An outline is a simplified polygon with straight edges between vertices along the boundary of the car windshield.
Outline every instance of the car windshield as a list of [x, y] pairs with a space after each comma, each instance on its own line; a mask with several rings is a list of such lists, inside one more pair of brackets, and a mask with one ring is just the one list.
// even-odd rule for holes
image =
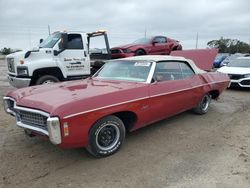
[[229, 62], [227, 66], [232, 67], [245, 67], [250, 68], [250, 58], [248, 59], [235, 59]]
[[54, 46], [61, 37], [61, 33], [54, 33], [56, 34], [52, 34], [47, 37], [39, 46], [39, 48], [53, 48]]
[[116, 80], [126, 81], [133, 82], [146, 82], [149, 73], [152, 65], [152, 63], [147, 61], [125, 61], [119, 60], [121, 61], [112, 61], [108, 63], [106, 63], [102, 69], [94, 76], [99, 79]]
[[139, 38], [141, 39], [137, 39], [137, 40], [132, 43], [134, 44], [149, 44], [151, 40], [151, 38]]

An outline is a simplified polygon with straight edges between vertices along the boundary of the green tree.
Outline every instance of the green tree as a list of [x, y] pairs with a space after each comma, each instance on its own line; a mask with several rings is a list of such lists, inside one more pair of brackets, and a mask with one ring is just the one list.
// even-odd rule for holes
[[219, 53], [232, 53], [230, 54], [237, 53], [250, 53], [250, 45], [244, 42], [240, 41], [236, 39], [226, 39], [222, 37], [218, 40], [213, 40], [208, 42], [207, 45], [207, 46], [211, 48], [215, 48], [219, 49]]
[[1, 48], [1, 52], [0, 50], [1, 54], [6, 55], [10, 54], [12, 52], [11, 48], [7, 48], [5, 46], [2, 50]]

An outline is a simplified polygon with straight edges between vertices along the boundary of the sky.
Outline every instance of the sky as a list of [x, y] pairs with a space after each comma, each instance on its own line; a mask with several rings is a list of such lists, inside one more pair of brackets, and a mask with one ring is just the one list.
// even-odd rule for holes
[[128, 44], [139, 38], [146, 36], [163, 35], [180, 41], [184, 49], [191, 49], [196, 47], [196, 38], [198, 32], [198, 48], [206, 48], [208, 41], [222, 37], [236, 39], [250, 43], [250, 0], [153, 0], [105, 0], [101, 1], [93, 0], [0, 0], [0, 48], [7, 47], [22, 49], [29, 49], [37, 46], [40, 38], [46, 38], [48, 35], [48, 24], [51, 32], [65, 30], [90, 32], [102, 29], [107, 30], [111, 47], [123, 44]]

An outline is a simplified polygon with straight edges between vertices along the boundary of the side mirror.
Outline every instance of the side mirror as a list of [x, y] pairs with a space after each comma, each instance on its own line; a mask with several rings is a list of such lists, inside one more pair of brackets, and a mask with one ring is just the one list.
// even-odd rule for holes
[[53, 50], [53, 52], [54, 56], [58, 56], [59, 52], [57, 50]]
[[61, 51], [62, 51], [66, 49], [68, 44], [68, 35], [65, 33], [63, 33], [61, 37], [61, 41], [59, 42], [58, 46], [60, 50]]
[[44, 41], [41, 37], [41, 39], [39, 41], [40, 44]]
[[152, 45], [155, 45], [157, 42], [158, 41], [152, 41]]

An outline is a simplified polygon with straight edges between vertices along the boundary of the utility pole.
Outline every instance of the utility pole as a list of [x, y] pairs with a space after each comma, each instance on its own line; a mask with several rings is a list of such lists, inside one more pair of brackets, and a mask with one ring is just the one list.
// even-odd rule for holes
[[198, 47], [198, 43], [199, 35], [197, 31], [196, 40], [196, 50]]
[[51, 32], [50, 31], [50, 25], [48, 25], [48, 30], [49, 36]]
[[148, 37], [147, 36], [147, 28], [145, 26], [144, 34], [144, 38]]
[[28, 32], [29, 44], [31, 50], [31, 32], [29, 27]]

